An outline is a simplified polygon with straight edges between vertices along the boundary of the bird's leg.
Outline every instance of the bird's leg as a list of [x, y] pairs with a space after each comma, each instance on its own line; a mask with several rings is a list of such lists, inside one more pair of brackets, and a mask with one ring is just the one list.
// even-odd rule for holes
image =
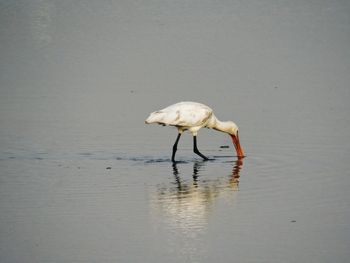
[[197, 147], [197, 137], [195, 136], [193, 136], [193, 149], [194, 153], [195, 153], [197, 154], [205, 160], [209, 160], [208, 158], [201, 153], [199, 151]]
[[172, 155], [172, 162], [175, 162], [175, 155], [177, 150], [177, 146], [180, 138], [181, 137], [181, 133], [179, 132], [175, 142], [173, 146]]

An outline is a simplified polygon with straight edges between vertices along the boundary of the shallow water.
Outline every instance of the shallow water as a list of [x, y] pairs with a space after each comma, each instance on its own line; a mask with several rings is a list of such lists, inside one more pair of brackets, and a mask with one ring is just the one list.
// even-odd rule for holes
[[[0, 262], [324, 262], [347, 262], [350, 255], [350, 178], [349, 174], [350, 132], [350, 60], [348, 48], [350, 37], [349, 4], [343, 1], [302, 1], [298, 2], [278, 1], [215, 1], [116, 1], [82, 2], [35, 0], [24, 2], [0, 3], [0, 34], [1, 38], [0, 87]], [[207, 129], [199, 131], [198, 148], [212, 160], [204, 162], [192, 152], [192, 139], [189, 134], [182, 136], [178, 148], [176, 165], [170, 161], [172, 145], [176, 137], [176, 129], [143, 124], [148, 113], [181, 100], [192, 100], [205, 103], [212, 107], [219, 119], [236, 121], [240, 128], [240, 140], [248, 157], [237, 160], [229, 136]]]

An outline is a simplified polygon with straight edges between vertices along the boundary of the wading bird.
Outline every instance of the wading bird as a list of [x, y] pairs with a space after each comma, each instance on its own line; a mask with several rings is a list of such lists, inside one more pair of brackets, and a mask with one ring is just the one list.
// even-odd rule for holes
[[211, 108], [203, 104], [195, 102], [180, 102], [169, 106], [161, 110], [153, 112], [150, 115], [144, 122], [147, 124], [157, 123], [164, 126], [167, 125], [178, 127], [178, 134], [172, 150], [172, 162], [175, 162], [175, 155], [177, 150], [177, 146], [182, 133], [188, 129], [193, 135], [193, 151], [205, 160], [209, 159], [199, 151], [197, 147], [197, 132], [203, 127], [214, 129], [228, 134], [231, 136], [233, 144], [236, 150], [238, 158], [244, 158], [244, 152], [240, 145], [238, 133], [238, 127], [233, 121], [219, 121], [215, 116]]

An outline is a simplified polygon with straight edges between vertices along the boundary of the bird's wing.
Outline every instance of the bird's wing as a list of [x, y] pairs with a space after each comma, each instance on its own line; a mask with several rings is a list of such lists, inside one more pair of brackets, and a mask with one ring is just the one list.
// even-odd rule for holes
[[197, 103], [180, 103], [176, 104], [172, 107], [165, 108], [164, 111], [167, 117], [166, 120], [168, 125], [172, 125], [186, 127], [190, 127], [201, 126], [205, 125], [205, 124], [212, 114], [212, 110], [204, 105]]
[[189, 109], [184, 109], [178, 112], [178, 118], [176, 122], [176, 125], [180, 126], [189, 127], [204, 126], [210, 117], [212, 113], [209, 111], [205, 109], [197, 110], [199, 109], [187, 108]]
[[212, 115], [212, 110], [208, 107], [204, 105], [199, 103], [186, 102], [182, 102], [170, 106], [161, 110], [151, 113], [149, 117], [147, 118], [146, 123], [157, 123], [166, 125], [170, 125], [182, 127], [194, 127], [205, 126], [209, 119]]

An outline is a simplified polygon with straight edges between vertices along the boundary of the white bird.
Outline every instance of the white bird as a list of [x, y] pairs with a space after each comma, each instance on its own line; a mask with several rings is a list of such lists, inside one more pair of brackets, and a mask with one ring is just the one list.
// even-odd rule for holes
[[238, 133], [238, 127], [233, 121], [219, 121], [215, 116], [211, 108], [203, 104], [195, 102], [180, 102], [151, 113], [149, 117], [144, 121], [147, 124], [157, 123], [163, 125], [168, 125], [177, 127], [178, 133], [175, 143], [173, 146], [172, 157], [172, 162], [175, 162], [175, 154], [177, 150], [177, 146], [181, 135], [184, 131], [189, 130], [193, 136], [193, 151], [205, 160], [209, 159], [201, 153], [199, 151], [197, 147], [197, 140], [196, 140], [198, 131], [203, 127], [210, 128], [227, 133], [231, 136], [233, 144], [237, 153], [237, 157], [242, 158], [244, 157], [244, 152], [240, 145]]

